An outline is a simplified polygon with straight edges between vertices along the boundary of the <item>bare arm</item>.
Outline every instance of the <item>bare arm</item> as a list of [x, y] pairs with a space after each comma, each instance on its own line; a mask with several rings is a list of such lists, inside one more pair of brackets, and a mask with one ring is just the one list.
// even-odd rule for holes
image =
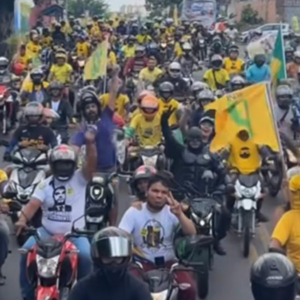
[[86, 145], [86, 156], [85, 163], [83, 167], [83, 174], [86, 180], [89, 181], [97, 170], [97, 150], [95, 142], [96, 134], [88, 131], [85, 135]]
[[32, 199], [30, 200], [27, 205], [23, 208], [22, 213], [20, 217], [20, 220], [26, 222], [30, 221], [37, 211], [41, 205], [41, 201], [37, 200], [39, 199]]
[[107, 105], [113, 112], [115, 109], [115, 104], [118, 92], [122, 84], [121, 81], [118, 76], [119, 74], [120, 69], [119, 66], [116, 66], [113, 72], [113, 74], [110, 85], [110, 89], [108, 105]]

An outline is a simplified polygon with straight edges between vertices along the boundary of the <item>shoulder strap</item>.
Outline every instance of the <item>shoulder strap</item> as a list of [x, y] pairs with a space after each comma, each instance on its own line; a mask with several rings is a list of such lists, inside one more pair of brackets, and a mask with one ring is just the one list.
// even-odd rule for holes
[[221, 89], [225, 87], [219, 83], [216, 79], [216, 77], [215, 70], [212, 70], [213, 75], [216, 86], [217, 89]]

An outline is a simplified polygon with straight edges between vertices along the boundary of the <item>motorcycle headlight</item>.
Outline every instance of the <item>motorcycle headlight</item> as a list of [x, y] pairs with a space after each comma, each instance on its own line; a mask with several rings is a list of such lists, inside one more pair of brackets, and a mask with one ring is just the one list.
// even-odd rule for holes
[[47, 259], [42, 257], [39, 255], [37, 255], [36, 259], [37, 263], [37, 267], [39, 275], [44, 278], [51, 278], [56, 276], [56, 271], [57, 269], [60, 256], [59, 255], [52, 258]]
[[168, 294], [168, 290], [164, 290], [166, 291], [163, 291], [159, 293], [152, 293], [151, 295], [153, 300], [164, 300], [166, 299]]
[[35, 186], [30, 186], [26, 188], [24, 188], [19, 185], [17, 185], [17, 191], [19, 195], [22, 195], [31, 196], [34, 190]]
[[241, 193], [244, 197], [249, 198], [253, 198], [255, 195], [257, 191], [257, 188], [255, 187], [250, 188], [242, 187], [241, 188]]
[[144, 165], [155, 167], [156, 167], [157, 157], [157, 155], [150, 157], [148, 157], [142, 156], [142, 159], [144, 163]]
[[104, 188], [99, 186], [95, 187], [92, 187], [91, 190], [92, 201], [97, 203], [102, 200], [102, 199], [104, 195]]

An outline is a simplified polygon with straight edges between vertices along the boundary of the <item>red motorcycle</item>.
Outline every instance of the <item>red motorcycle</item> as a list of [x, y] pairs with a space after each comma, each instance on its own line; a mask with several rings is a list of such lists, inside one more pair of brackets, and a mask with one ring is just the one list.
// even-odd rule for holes
[[9, 121], [11, 120], [13, 109], [13, 100], [10, 94], [10, 89], [6, 87], [8, 86], [2, 85], [0, 85], [0, 118], [1, 122], [0, 126], [2, 134], [6, 135], [8, 132], [9, 125]]
[[79, 251], [69, 239], [72, 237], [79, 237], [80, 233], [73, 228], [71, 233], [68, 233], [64, 236], [53, 236], [45, 240], [41, 240], [36, 228], [28, 228], [27, 230], [28, 234], [35, 237], [37, 243], [29, 250], [21, 249], [20, 251], [24, 254], [28, 254], [27, 259], [27, 274], [29, 282], [36, 287], [35, 298], [37, 300], [56, 300], [67, 299], [71, 289], [77, 281], [78, 263], [78, 255]]

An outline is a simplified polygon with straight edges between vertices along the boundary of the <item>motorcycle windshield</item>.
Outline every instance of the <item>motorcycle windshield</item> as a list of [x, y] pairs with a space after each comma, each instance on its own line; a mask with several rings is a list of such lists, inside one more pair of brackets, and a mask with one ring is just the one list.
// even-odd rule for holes
[[213, 199], [207, 198], [200, 198], [196, 199], [193, 199], [190, 204], [193, 212], [199, 217], [205, 218], [207, 216], [211, 213], [215, 204], [215, 202]]
[[20, 169], [18, 172], [19, 185], [24, 188], [31, 186], [39, 171], [29, 168], [23, 168], [25, 169]]
[[260, 179], [258, 174], [256, 172], [255, 174], [245, 175], [240, 175], [239, 178], [240, 183], [244, 186], [248, 188], [255, 186]]
[[153, 270], [149, 271], [144, 274], [145, 275], [144, 280], [149, 284], [150, 292], [153, 293], [158, 293], [169, 289], [169, 285], [171, 281], [170, 271], [166, 269], [160, 269], [158, 270]]
[[37, 158], [40, 154], [41, 153], [40, 150], [32, 148], [24, 149], [20, 150], [21, 155], [24, 163], [26, 164], [30, 164], [34, 163]]
[[141, 156], [150, 157], [154, 156], [159, 154], [160, 152], [158, 148], [148, 148], [150, 149], [145, 148], [141, 150], [140, 153]]

